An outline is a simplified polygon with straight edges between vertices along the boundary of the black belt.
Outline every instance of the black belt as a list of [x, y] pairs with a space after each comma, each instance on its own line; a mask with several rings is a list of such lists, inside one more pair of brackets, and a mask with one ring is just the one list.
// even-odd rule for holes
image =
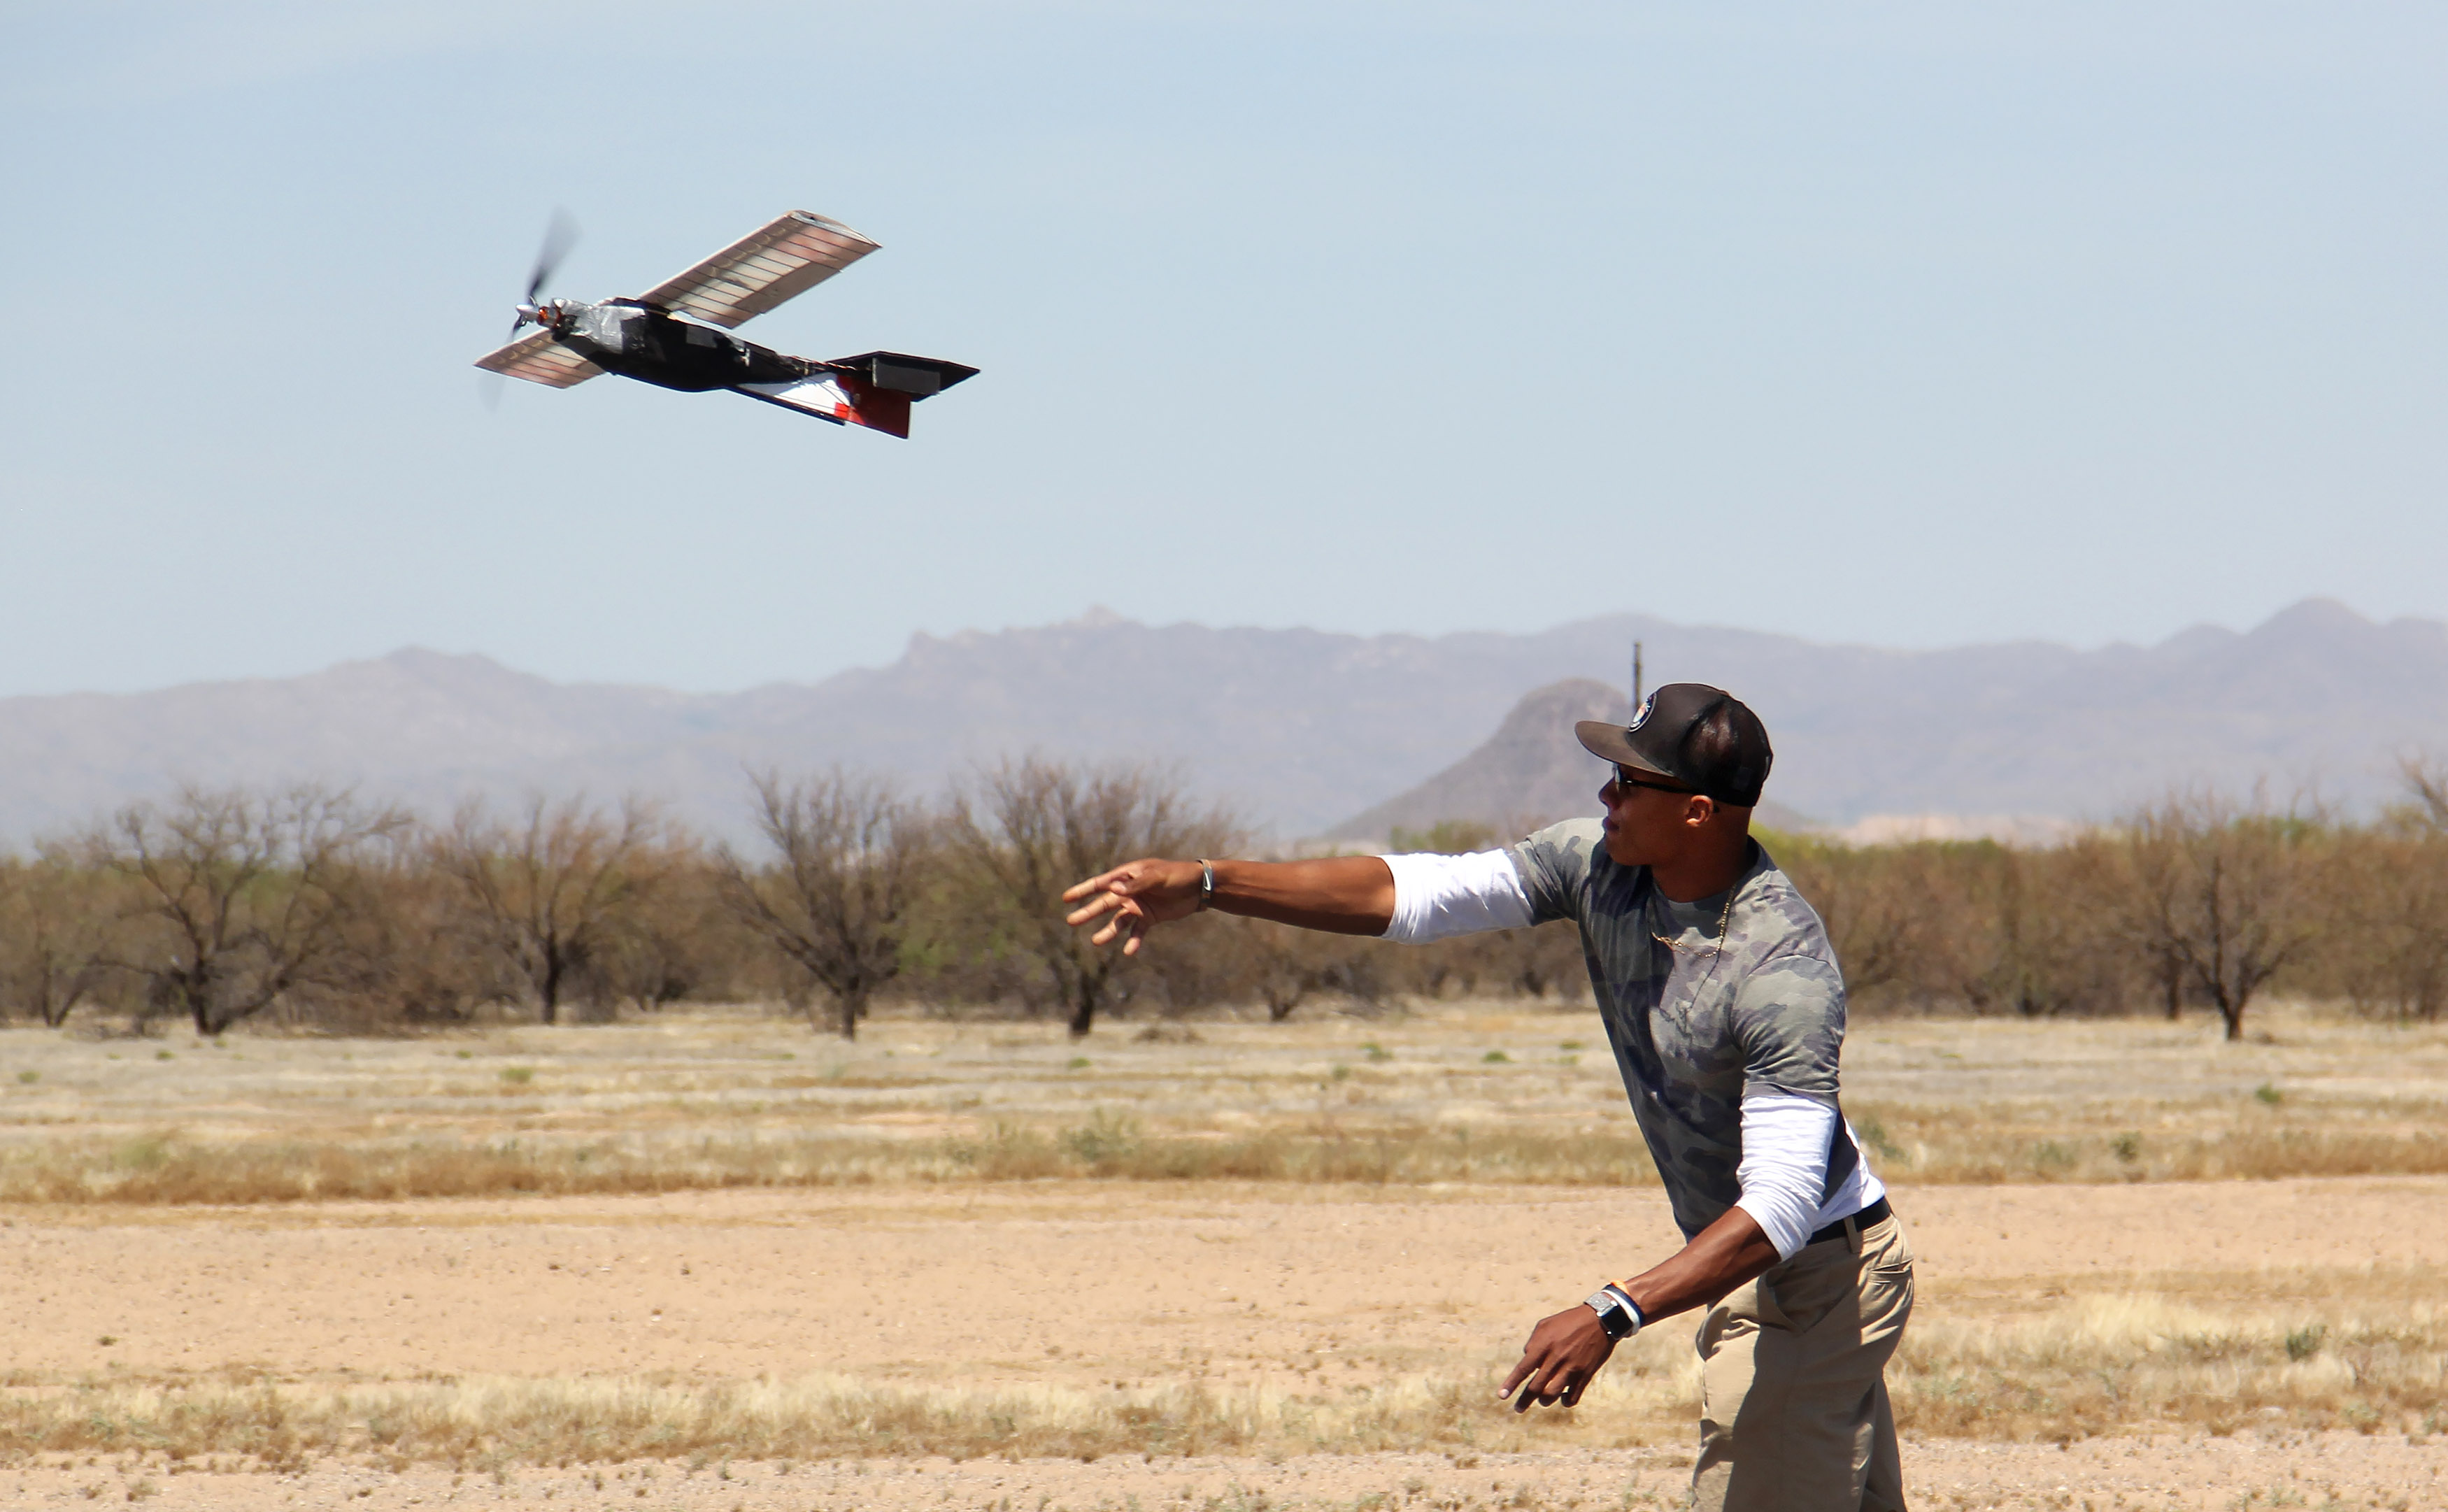
[[1873, 1203], [1844, 1219], [1839, 1220], [1813, 1233], [1806, 1243], [1812, 1244], [1845, 1237], [1848, 1222], [1858, 1231], [1869, 1228], [1890, 1217], [1890, 1208], [1887, 1199], [1884, 1196]]

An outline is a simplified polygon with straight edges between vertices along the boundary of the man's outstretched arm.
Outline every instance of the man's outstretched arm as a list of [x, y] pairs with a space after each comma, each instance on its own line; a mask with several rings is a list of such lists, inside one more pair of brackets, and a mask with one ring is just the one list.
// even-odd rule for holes
[[[1214, 884], [1207, 908], [1329, 932], [1383, 936], [1393, 920], [1396, 898], [1393, 872], [1386, 861], [1370, 855], [1289, 862], [1209, 861]], [[1143, 857], [1080, 883], [1063, 892], [1063, 901], [1080, 905], [1066, 919], [1075, 928], [1104, 920], [1090, 942], [1100, 947], [1122, 935], [1125, 954], [1136, 954], [1148, 928], [1199, 910], [1203, 882], [1201, 862]]]

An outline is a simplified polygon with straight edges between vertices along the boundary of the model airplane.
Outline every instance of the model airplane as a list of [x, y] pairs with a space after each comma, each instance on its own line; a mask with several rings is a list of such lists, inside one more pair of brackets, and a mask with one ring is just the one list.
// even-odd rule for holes
[[[725, 333], [797, 296], [875, 250], [878, 244], [840, 222], [794, 210], [641, 296], [594, 302], [539, 297], [568, 239], [559, 223], [547, 239], [511, 329], [514, 340], [478, 360], [480, 369], [564, 389], [604, 372], [683, 392], [729, 391], [839, 424], [857, 425], [907, 438], [911, 404], [972, 376], [977, 368], [883, 351], [826, 362], [784, 354]], [[522, 338], [518, 333], [530, 323], [539, 329]]]

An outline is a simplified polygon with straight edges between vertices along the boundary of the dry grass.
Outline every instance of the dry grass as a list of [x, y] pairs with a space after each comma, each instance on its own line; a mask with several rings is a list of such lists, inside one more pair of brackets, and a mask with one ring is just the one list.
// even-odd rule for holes
[[1411, 1128], [1321, 1136], [1271, 1132], [1243, 1138], [1150, 1137], [1133, 1120], [1107, 1117], [1051, 1132], [1003, 1124], [979, 1137], [895, 1142], [818, 1136], [704, 1139], [693, 1141], [616, 1140], [373, 1145], [275, 1143], [203, 1145], [161, 1136], [110, 1145], [65, 1141], [0, 1158], [0, 1203], [222, 1204], [499, 1196], [641, 1194], [682, 1190], [914, 1182], [988, 1182], [1058, 1178], [1282, 1180], [1325, 1183], [1501, 1182], [1516, 1185], [1654, 1185], [1654, 1173], [1640, 1146], [1620, 1139], [1598, 1145], [1538, 1135]]
[[2448, 1302], [2436, 1271], [2208, 1276], [2180, 1295], [2155, 1290], [2073, 1296], [2036, 1315], [2001, 1320], [1960, 1306], [1915, 1322], [1890, 1380], [1902, 1426], [1924, 1435], [2054, 1440], [2182, 1427], [2225, 1435], [2243, 1426], [2407, 1432], [2422, 1438], [2448, 1430]]
[[196, 1385], [103, 1386], [21, 1394], [0, 1412], [0, 1455], [17, 1461], [50, 1453], [159, 1454], [175, 1460], [222, 1454], [244, 1467], [285, 1467], [325, 1454], [483, 1467], [501, 1464], [680, 1459], [699, 1455], [766, 1460], [921, 1455], [1093, 1458], [1117, 1452], [1192, 1455], [1303, 1446], [1338, 1451], [1475, 1441], [1479, 1426], [1516, 1439], [1547, 1424], [1511, 1430], [1478, 1386], [1414, 1382], [1361, 1391], [1339, 1403], [1256, 1389], [1223, 1391], [1196, 1385], [1113, 1393], [1058, 1387], [984, 1390], [909, 1388], [820, 1378], [693, 1385], [640, 1380], [488, 1379], [366, 1388]]
[[[227, 1380], [17, 1384], [0, 1402], [0, 1463], [86, 1453], [225, 1462], [228, 1468], [284, 1468], [328, 1455], [468, 1467], [710, 1457], [776, 1460], [937, 1455], [948, 1457], [1355, 1453], [1427, 1447], [1499, 1452], [1688, 1442], [1696, 1370], [1680, 1330], [1660, 1330], [1621, 1350], [1581, 1410], [1515, 1415], [1492, 1397], [1489, 1373], [1401, 1377], [1334, 1389], [1036, 1387], [984, 1389], [881, 1385], [838, 1378], [700, 1383], [642, 1379], [469, 1379], [365, 1386]], [[1901, 1426], [1912, 1435], [2047, 1441], [2191, 1430], [2392, 1431], [2424, 1439], [2448, 1429], [2448, 1309], [2429, 1273], [2295, 1278], [2301, 1296], [2284, 1308], [2221, 1306], [2209, 1297], [2218, 1288], [2253, 1290], [2251, 1278], [2225, 1277], [2190, 1299], [2133, 1293], [2077, 1296], [2014, 1322], [1957, 1314], [1916, 1324], [1890, 1375]]]
[[[750, 1011], [709, 1012], [622, 1025], [506, 1029], [462, 1040], [369, 1041], [234, 1036], [223, 1043], [84, 1041], [32, 1028], [0, 1032], [0, 1202], [220, 1203], [1072, 1177], [1616, 1186], [1654, 1182], [1596, 1019], [1586, 1014], [1463, 1008], [1374, 1022], [1213, 1024], [1151, 1041], [1123, 1025], [1076, 1046], [1050, 1026], [886, 1021], [856, 1046], [812, 1037], [802, 1024]], [[2117, 1181], [2448, 1172], [2448, 1028], [2394, 1029], [2296, 1011], [2265, 1014], [2260, 1043], [2222, 1045], [2209, 1027], [2152, 1023], [1876, 1022], [1857, 1027], [1847, 1052], [1847, 1105], [1885, 1174], [1907, 1182]]]
[[[1348, 1184], [1497, 1183], [1511, 1186], [1654, 1186], [1657, 1178], [1642, 1145], [1620, 1131], [1598, 1137], [1412, 1125], [1227, 1136], [1149, 1134], [1136, 1120], [1099, 1114], [1083, 1124], [1048, 1129], [1001, 1124], [977, 1137], [899, 1141], [817, 1135], [700, 1138], [693, 1140], [516, 1139], [486, 1143], [193, 1142], [170, 1134], [108, 1144], [69, 1139], [0, 1155], [0, 1203], [234, 1204], [544, 1195], [618, 1195], [703, 1189], [1060, 1179], [1281, 1181]], [[2351, 1130], [2255, 1127], [2242, 1119], [2228, 1133], [2189, 1131], [2150, 1140], [2128, 1131], [2059, 1131], [2041, 1140], [1950, 1121], [1941, 1114], [1879, 1113], [1864, 1119], [1888, 1178], [1950, 1183], [2177, 1180], [2448, 1173], [2448, 1140], [2415, 1133], [2360, 1135]]]

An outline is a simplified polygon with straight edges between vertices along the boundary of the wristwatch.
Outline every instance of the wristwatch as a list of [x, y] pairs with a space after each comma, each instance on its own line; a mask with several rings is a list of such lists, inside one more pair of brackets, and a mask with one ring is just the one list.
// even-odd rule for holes
[[1616, 1285], [1610, 1283], [1585, 1300], [1585, 1305], [1597, 1312], [1608, 1338], [1613, 1341], [1619, 1341], [1636, 1334], [1646, 1322], [1635, 1303]]

